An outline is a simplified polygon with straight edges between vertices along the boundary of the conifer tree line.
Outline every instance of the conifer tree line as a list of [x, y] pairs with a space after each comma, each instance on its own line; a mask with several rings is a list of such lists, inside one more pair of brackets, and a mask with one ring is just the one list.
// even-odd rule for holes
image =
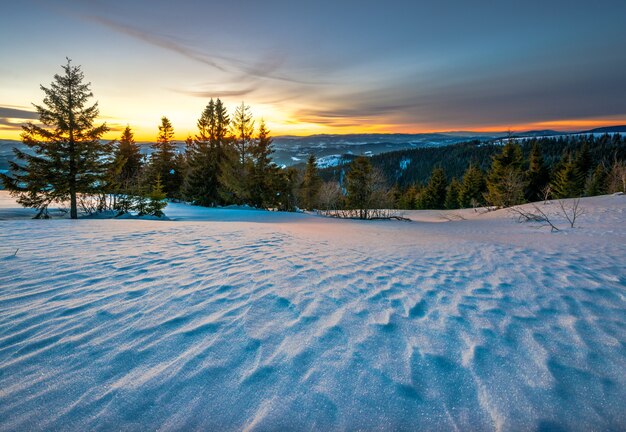
[[[503, 144], [470, 142], [445, 147], [416, 149], [385, 153], [368, 158], [372, 169], [385, 179], [385, 199], [377, 201], [394, 209], [452, 209], [488, 206], [503, 207], [541, 200], [591, 196], [626, 191], [626, 139], [618, 134], [605, 134], [600, 136], [582, 135], [555, 138], [509, 139]], [[356, 159], [346, 165], [320, 170], [320, 176], [328, 183], [337, 182], [343, 190]], [[407, 182], [407, 178], [425, 178], [423, 181]], [[424, 176], [424, 169], [430, 165], [432, 169]], [[346, 206], [346, 202], [339, 200], [340, 204]], [[399, 169], [403, 164], [407, 169]]]
[[[10, 162], [10, 173], [0, 175], [0, 180], [22, 205], [37, 209], [36, 217], [47, 217], [51, 203], [69, 202], [70, 218], [76, 218], [80, 210], [87, 213], [109, 211], [116, 215], [128, 214], [162, 216], [167, 199], [182, 200], [201, 206], [247, 205], [259, 208], [292, 211], [298, 208], [308, 210], [351, 210], [350, 217], [372, 218], [371, 209], [451, 209], [484, 206], [505, 207], [531, 201], [596, 195], [626, 190], [626, 142], [619, 134], [611, 135], [525, 140], [508, 139], [504, 145], [465, 143], [441, 149], [420, 149], [356, 158], [348, 165], [335, 170], [335, 177], [319, 171], [315, 155], [310, 155], [304, 168], [280, 168], [272, 160], [272, 136], [263, 121], [255, 122], [249, 106], [242, 102], [231, 115], [219, 98], [210, 100], [198, 117], [196, 134], [188, 137], [182, 150], [174, 141], [175, 128], [167, 117], [162, 117], [150, 157], [142, 154], [129, 125], [116, 141], [107, 142], [100, 139], [109, 129], [106, 124], [95, 125], [99, 105], [87, 103], [93, 96], [81, 70], [69, 60], [49, 87], [41, 86], [44, 96], [43, 104], [35, 105], [41, 125], [30, 123], [23, 127], [22, 140], [32, 151], [24, 152], [15, 149], [16, 161]], [[429, 162], [433, 167], [427, 180], [407, 183], [406, 178], [415, 178]], [[397, 167], [399, 159], [411, 161], [399, 175]]]
[[[434, 167], [426, 183], [416, 183], [402, 190], [395, 187], [396, 207], [408, 209], [453, 209], [484, 206], [505, 207], [531, 202], [551, 199], [574, 198], [626, 191], [626, 165], [623, 160], [617, 159], [617, 152], [598, 158], [592, 158], [589, 143], [594, 141], [594, 137], [580, 137], [581, 144], [578, 150], [574, 152], [565, 151], [550, 167], [545, 161], [541, 147], [537, 141], [532, 142], [528, 157], [524, 156], [521, 144], [515, 140], [509, 140], [499, 151], [491, 157], [491, 163], [485, 171], [478, 164], [470, 162], [462, 176], [449, 178], [441, 166]], [[620, 135], [607, 136], [603, 138], [610, 140], [620, 149], [626, 144]]]
[[42, 125], [30, 123], [23, 127], [22, 139], [31, 151], [25, 152], [15, 149], [16, 161], [10, 161], [10, 173], [0, 175], [0, 180], [22, 205], [37, 209], [36, 218], [48, 218], [48, 208], [53, 203], [69, 203], [70, 218], [77, 218], [79, 211], [88, 212], [110, 211], [118, 215], [134, 212], [139, 215], [162, 216], [166, 198], [185, 200], [197, 205], [214, 206], [234, 204], [283, 210], [295, 210], [299, 197], [300, 175], [295, 169], [280, 169], [272, 160], [272, 138], [263, 120], [256, 124], [249, 107], [243, 103], [230, 115], [220, 99], [210, 100], [198, 118], [196, 135], [187, 139], [185, 149], [180, 151], [174, 140], [175, 128], [167, 117], [162, 117], [150, 157], [142, 155], [130, 126], [126, 127], [119, 138], [112, 142], [103, 142], [102, 137], [109, 129], [106, 124], [95, 125], [99, 105], [87, 103], [93, 95], [79, 66], [73, 66], [68, 58], [61, 74], [57, 74], [49, 87], [40, 86], [45, 95], [42, 105], [35, 105]]

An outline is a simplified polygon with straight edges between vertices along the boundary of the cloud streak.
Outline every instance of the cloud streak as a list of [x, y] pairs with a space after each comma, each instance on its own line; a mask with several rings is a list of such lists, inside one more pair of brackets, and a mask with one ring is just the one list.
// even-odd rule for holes
[[320, 83], [296, 79], [277, 72], [284, 63], [285, 56], [275, 51], [267, 54], [257, 62], [247, 62], [235, 57], [220, 55], [199, 50], [183, 42], [166, 35], [147, 31], [100, 16], [94, 15], [83, 15], [82, 18], [101, 25], [154, 46], [162, 48], [211, 67], [219, 71], [239, 75], [231, 78], [235, 80], [246, 80], [253, 77], [304, 85], [315, 85]]
[[0, 106], [0, 118], [5, 118], [26, 119], [38, 119], [39, 117], [38, 113], [34, 111], [31, 111], [4, 106]]

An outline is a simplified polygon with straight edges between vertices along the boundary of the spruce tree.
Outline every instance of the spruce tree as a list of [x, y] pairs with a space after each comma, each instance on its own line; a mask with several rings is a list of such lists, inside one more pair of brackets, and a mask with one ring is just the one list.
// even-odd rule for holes
[[350, 165], [350, 169], [346, 177], [346, 181], [347, 203], [350, 209], [357, 210], [358, 217], [361, 219], [367, 219], [369, 216], [370, 204], [373, 192], [373, 169], [370, 161], [367, 157], [361, 156], [353, 160]]
[[119, 175], [121, 182], [129, 181], [137, 177], [142, 166], [142, 157], [139, 145], [137, 145], [131, 128], [128, 125], [124, 130], [115, 149], [114, 157], [115, 163], [121, 165]]
[[524, 199], [524, 189], [525, 183], [524, 179], [523, 166], [524, 161], [522, 153], [521, 147], [510, 138], [507, 143], [503, 148], [501, 153], [493, 156], [491, 168], [488, 175], [487, 182], [487, 202], [493, 206], [502, 207], [507, 207], [521, 203]]
[[268, 208], [276, 203], [274, 186], [275, 182], [273, 177], [276, 175], [277, 167], [273, 164], [271, 156], [273, 152], [272, 146], [272, 139], [264, 121], [261, 119], [258, 135], [254, 143], [250, 148], [251, 163], [250, 184], [250, 190], [251, 204], [256, 207], [261, 208]]
[[527, 172], [527, 184], [525, 194], [526, 200], [531, 202], [540, 201], [543, 197], [542, 193], [544, 189], [549, 182], [549, 171], [544, 163], [543, 155], [536, 141], [532, 147], [529, 159], [529, 168]]
[[585, 139], [582, 146], [576, 155], [575, 161], [578, 171], [585, 180], [593, 167], [593, 159], [590, 152], [588, 141], [589, 140]]
[[616, 157], [609, 172], [608, 182], [608, 193], [622, 192], [626, 192], [626, 161], [619, 161]]
[[174, 130], [172, 125], [168, 118], [163, 115], [159, 129], [159, 133], [155, 144], [153, 144], [153, 152], [151, 158], [151, 183], [155, 182], [158, 175], [163, 185], [163, 189], [168, 197], [174, 197], [178, 194], [182, 180], [181, 166], [179, 167], [177, 162], [174, 140]]
[[421, 207], [427, 209], [441, 209], [445, 208], [446, 195], [447, 189], [447, 181], [445, 173], [443, 169], [439, 167], [433, 169], [427, 185], [421, 195]]
[[213, 144], [217, 147], [222, 147], [227, 144], [228, 138], [228, 134], [230, 126], [230, 119], [226, 108], [223, 104], [221, 100], [217, 97], [215, 104], [215, 121], [213, 127], [214, 127], [212, 137], [213, 135]]
[[459, 195], [461, 186], [457, 179], [453, 178], [448, 186], [445, 201], [445, 209], [459, 209]]
[[216, 129], [216, 111], [214, 102], [212, 98], [203, 111], [197, 122], [198, 133], [189, 145], [187, 151], [187, 171], [183, 187], [183, 195], [194, 204], [206, 206], [216, 205], [220, 201], [219, 194], [219, 158], [218, 154], [220, 150], [217, 144], [215, 129]]
[[242, 102], [236, 109], [232, 121], [232, 133], [234, 137], [234, 143], [238, 156], [240, 165], [244, 167], [250, 156], [250, 148], [253, 143], [254, 125], [254, 121], [249, 107]]
[[0, 174], [0, 179], [21, 205], [37, 209], [36, 218], [48, 217], [47, 208], [52, 203], [70, 200], [70, 217], [75, 220], [78, 216], [77, 196], [82, 193], [91, 194], [100, 193], [106, 186], [111, 145], [100, 142], [102, 135], [109, 130], [105, 123], [95, 127], [94, 123], [99, 113], [97, 103], [88, 107], [88, 101], [93, 95], [90, 89], [90, 83], [83, 83], [84, 75], [79, 66], [73, 66], [68, 58], [66, 65], [62, 66], [63, 74], [56, 74], [50, 87], [39, 86], [45, 95], [42, 105], [34, 105], [38, 113], [41, 125], [29, 123], [23, 127], [22, 142], [32, 150], [29, 154], [14, 148], [16, 160], [9, 162], [10, 174]]
[[596, 166], [591, 176], [589, 176], [587, 181], [585, 185], [585, 189], [584, 194], [587, 196], [591, 196], [602, 195], [608, 193], [608, 184], [609, 174], [606, 168], [602, 162]]
[[230, 124], [231, 128], [232, 137], [230, 141], [232, 144], [224, 148], [222, 168], [220, 171], [220, 182], [222, 186], [222, 196], [225, 201], [230, 203], [241, 204], [249, 202], [250, 196], [250, 173], [252, 169], [250, 161], [250, 148], [253, 142], [254, 122], [249, 107], [243, 103], [237, 107]]
[[296, 189], [297, 191], [299, 173], [298, 170], [293, 167], [289, 167], [279, 171], [274, 178], [275, 184], [273, 188], [276, 192], [278, 209], [282, 211], [295, 211], [297, 207], [297, 196]]
[[399, 202], [399, 207], [403, 209], [409, 209], [407, 210], [417, 209], [417, 198], [419, 193], [418, 189], [415, 185], [411, 185], [413, 186], [408, 187], [406, 191], [401, 195]]
[[316, 158], [314, 154], [310, 154], [308, 158], [303, 177], [303, 180], [300, 186], [301, 207], [307, 210], [313, 210], [317, 204], [317, 198], [322, 184], [322, 180], [318, 173], [317, 162]]
[[[159, 174], [158, 173], [150, 193], [147, 195], [148, 201], [143, 210], [146, 214], [158, 217], [162, 217], [164, 215], [162, 210], [167, 206], [167, 202], [165, 201], [166, 195], [163, 188]], [[142, 215], [141, 212], [138, 214]]]
[[138, 185], [142, 168], [143, 160], [139, 147], [136, 143], [131, 128], [127, 126], [121, 136], [114, 148], [114, 153], [113, 162], [110, 167], [107, 193], [112, 197], [112, 208], [118, 211], [118, 215], [128, 213], [132, 207], [133, 196]]
[[485, 177], [482, 170], [476, 165], [471, 164], [466, 171], [465, 171], [459, 193], [459, 203], [461, 208], [467, 208], [485, 205], [484, 196], [486, 189], [486, 184]]
[[580, 197], [583, 192], [585, 179], [583, 175], [580, 171], [578, 161], [570, 156], [568, 156], [566, 161], [560, 170], [555, 175], [552, 185], [552, 189], [557, 198], [563, 198]]

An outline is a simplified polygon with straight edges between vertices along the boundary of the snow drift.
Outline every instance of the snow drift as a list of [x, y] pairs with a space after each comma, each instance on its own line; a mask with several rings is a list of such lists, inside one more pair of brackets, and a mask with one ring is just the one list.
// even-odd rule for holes
[[554, 233], [516, 222], [503, 210], [478, 217], [472, 210], [460, 212], [467, 220], [445, 222], [440, 212], [409, 212], [416, 222], [370, 222], [331, 220], [309, 215], [171, 206], [165, 212], [173, 221], [113, 220], [16, 220], [27, 213], [4, 194], [0, 199], [0, 255], [0, 430], [311, 430], [622, 430], [626, 428], [626, 234], [626, 196], [612, 196], [583, 199], [586, 212], [577, 228]]

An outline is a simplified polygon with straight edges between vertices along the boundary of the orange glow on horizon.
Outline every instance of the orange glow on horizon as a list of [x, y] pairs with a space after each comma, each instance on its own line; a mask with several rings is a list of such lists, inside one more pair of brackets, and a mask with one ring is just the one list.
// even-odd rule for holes
[[[288, 119], [275, 121], [266, 117], [266, 122], [273, 136], [289, 135], [294, 136], [305, 136], [319, 134], [383, 134], [404, 133], [409, 134], [455, 132], [461, 131], [485, 133], [505, 132], [509, 130], [516, 132], [549, 129], [566, 132], [582, 131], [596, 128], [620, 125], [626, 125], [626, 118], [596, 119], [567, 119], [528, 123], [487, 125], [478, 127], [469, 125], [446, 125], [442, 124], [434, 126], [381, 123], [364, 124], [356, 126], [334, 126], [330, 124], [319, 124]], [[145, 121], [140, 125], [135, 125], [131, 122], [128, 123], [135, 134], [135, 140], [142, 142], [150, 142], [155, 141], [158, 130], [158, 123], [154, 121], [154, 126], [147, 126]], [[18, 119], [10, 119], [13, 127], [0, 127], [0, 139], [20, 140], [21, 130], [16, 127], [23, 123]], [[118, 139], [126, 124], [104, 118], [111, 129], [103, 138], [109, 140]], [[192, 125], [178, 127], [173, 121], [176, 134], [175, 139], [183, 142], [189, 135], [193, 136], [196, 132]]]

